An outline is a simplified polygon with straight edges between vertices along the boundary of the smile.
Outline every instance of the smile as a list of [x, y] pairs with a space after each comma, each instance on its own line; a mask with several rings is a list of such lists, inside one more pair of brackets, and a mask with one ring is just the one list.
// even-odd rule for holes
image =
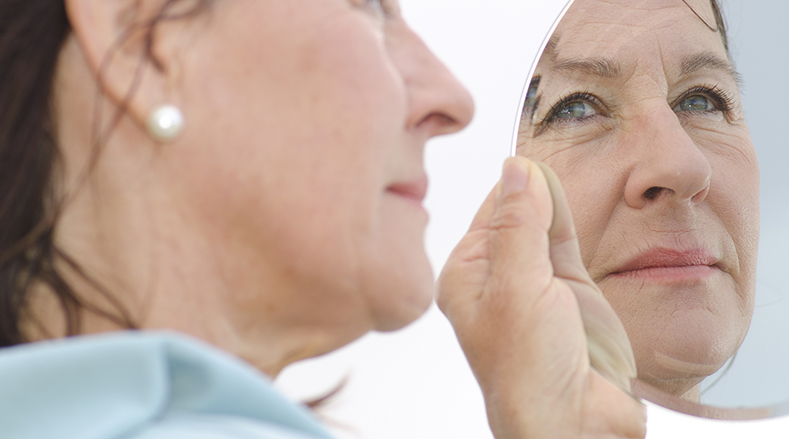
[[659, 248], [647, 251], [633, 258], [610, 274], [611, 277], [620, 278], [630, 278], [658, 282], [679, 282], [705, 279], [721, 272], [717, 259], [706, 250], [700, 249], [689, 251], [679, 251], [668, 249]]

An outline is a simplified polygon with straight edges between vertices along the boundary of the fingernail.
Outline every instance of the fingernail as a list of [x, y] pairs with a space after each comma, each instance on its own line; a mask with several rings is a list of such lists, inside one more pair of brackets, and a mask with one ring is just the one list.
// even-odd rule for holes
[[501, 196], [506, 196], [525, 190], [529, 179], [529, 174], [528, 163], [523, 160], [519, 160], [515, 158], [508, 158], [505, 162], [503, 168], [501, 188], [502, 188]]

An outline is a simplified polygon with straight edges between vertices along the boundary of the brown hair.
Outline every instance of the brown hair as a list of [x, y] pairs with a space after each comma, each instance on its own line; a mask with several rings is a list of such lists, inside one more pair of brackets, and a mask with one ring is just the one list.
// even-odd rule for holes
[[724, 48], [731, 61], [727, 31], [727, 24], [718, 0], [710, 0], [711, 7], [714, 15], [719, 35], [720, 35]]
[[[84, 310], [99, 314], [124, 327], [134, 326], [127, 312], [67, 254], [54, 244], [53, 231], [64, 200], [56, 198], [52, 173], [58, 166], [58, 151], [51, 102], [58, 55], [71, 30], [63, 1], [41, 0], [2, 0], [0, 7], [0, 347], [26, 342], [20, 326], [25, 310], [28, 293], [34, 284], [42, 283], [57, 297], [66, 316], [67, 336], [80, 333], [80, 313]], [[83, 277], [108, 299], [115, 309], [100, 309], [84, 301], [65, 280], [60, 267], [64, 267]], [[154, 27], [159, 22], [182, 18], [202, 12], [213, 0], [198, 0], [187, 12], [168, 13], [183, 0], [166, 0], [158, 14], [143, 25], [149, 50]]]

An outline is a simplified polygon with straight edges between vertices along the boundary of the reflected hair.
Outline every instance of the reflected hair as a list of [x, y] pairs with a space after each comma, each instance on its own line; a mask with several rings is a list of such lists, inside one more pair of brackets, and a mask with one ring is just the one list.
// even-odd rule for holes
[[730, 51], [727, 30], [727, 24], [720, 5], [719, 0], [710, 0], [711, 7], [713, 12], [717, 28], [717, 32], [719, 33], [721, 40], [728, 58], [731, 61]]

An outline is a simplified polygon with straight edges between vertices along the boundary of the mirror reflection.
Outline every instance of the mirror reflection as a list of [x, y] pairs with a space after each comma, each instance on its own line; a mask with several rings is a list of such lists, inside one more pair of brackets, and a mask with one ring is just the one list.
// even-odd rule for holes
[[586, 267], [624, 323], [636, 357], [640, 385], [633, 389], [666, 405], [701, 402], [702, 382], [717, 372], [725, 371], [745, 339], [754, 313], [759, 222], [759, 172], [755, 149], [746, 120], [740, 93], [741, 79], [734, 67], [724, 20], [718, 0], [575, 0], [551, 37], [533, 75], [519, 127], [516, 153], [549, 164], [560, 177], [572, 209]]

